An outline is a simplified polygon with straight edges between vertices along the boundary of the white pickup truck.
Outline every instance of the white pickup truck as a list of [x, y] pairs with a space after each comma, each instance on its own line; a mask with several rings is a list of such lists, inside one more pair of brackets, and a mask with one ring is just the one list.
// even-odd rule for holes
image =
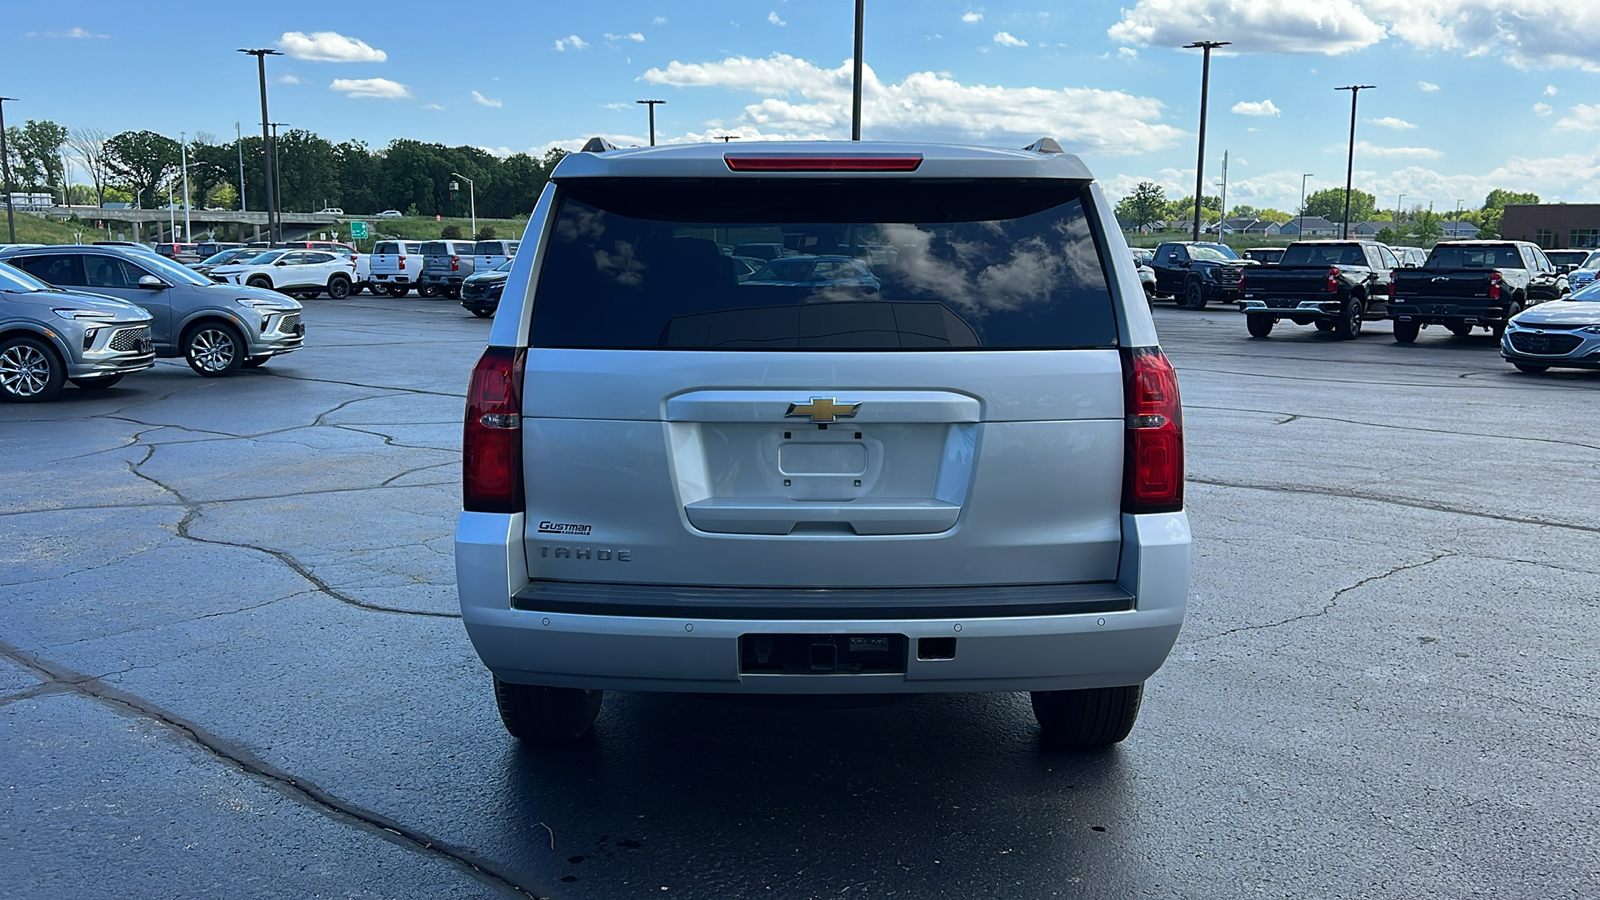
[[382, 291], [394, 298], [401, 298], [418, 285], [422, 269], [421, 241], [381, 240], [375, 243], [373, 251], [369, 256], [369, 276], [371, 288], [374, 294]]

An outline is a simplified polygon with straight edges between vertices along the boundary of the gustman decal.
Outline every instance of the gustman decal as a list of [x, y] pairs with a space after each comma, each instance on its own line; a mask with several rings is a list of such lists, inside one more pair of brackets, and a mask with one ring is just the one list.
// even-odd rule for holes
[[592, 533], [592, 526], [587, 524], [559, 523], [548, 521], [541, 521], [538, 528], [538, 533], [555, 534], [579, 535], [586, 536]]

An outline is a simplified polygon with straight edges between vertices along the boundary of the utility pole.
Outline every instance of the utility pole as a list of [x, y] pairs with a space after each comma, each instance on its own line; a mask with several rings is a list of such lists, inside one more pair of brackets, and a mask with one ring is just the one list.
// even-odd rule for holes
[[1298, 222], [1298, 230], [1296, 236], [1297, 239], [1304, 239], [1305, 198], [1307, 178], [1314, 177], [1314, 173], [1305, 173], [1302, 177], [1302, 188], [1300, 204], [1298, 211], [1299, 215]]
[[193, 241], [193, 236], [190, 211], [190, 189], [187, 171], [186, 146], [186, 132], [180, 132], [180, 150], [184, 200], [185, 224], [185, 241]]
[[1227, 217], [1227, 212], [1226, 195], [1228, 175], [1228, 166], [1229, 156], [1226, 150], [1224, 154], [1220, 193], [1221, 215], [1221, 221], [1225, 221]]
[[17, 102], [16, 98], [0, 97], [0, 168], [3, 168], [3, 175], [9, 243], [16, 244], [16, 236], [12, 195], [12, 187], [11, 172], [9, 166], [9, 153], [6, 141], [6, 133], [3, 115], [3, 106], [6, 101]]
[[236, 144], [238, 151], [239, 181], [240, 212], [247, 212], [247, 204], [245, 198], [245, 188], [244, 165], [242, 151], [242, 133], [240, 129], [240, 122], [236, 121]]
[[278, 50], [265, 49], [240, 49], [239, 52], [254, 56], [258, 59], [258, 75], [260, 95], [264, 169], [264, 189], [267, 200], [268, 240], [274, 243], [281, 240], [281, 229], [276, 214], [277, 208], [272, 147], [269, 142], [268, 133], [270, 119], [268, 111], [266, 83], [264, 65], [265, 57], [271, 55], [282, 55]]
[[1209, 68], [1212, 49], [1231, 44], [1225, 41], [1198, 41], [1184, 46], [1184, 50], [1198, 48], [1203, 49], [1203, 67], [1199, 129], [1199, 145], [1198, 150], [1193, 233], [1192, 240], [1199, 241], [1200, 236], [1203, 193], [1203, 179], [1209, 81]]
[[281, 180], [282, 169], [281, 162], [281, 150], [278, 141], [278, 127], [287, 125], [290, 123], [270, 122], [272, 140], [271, 144], [273, 160], [274, 185], [272, 194], [274, 199], [278, 225], [278, 233], [277, 240], [281, 242], [282, 238], [282, 203]]
[[[469, 184], [469, 191], [473, 239], [477, 240], [478, 231], [476, 227], [475, 198], [475, 184], [474, 180], [458, 173], [452, 171], [452, 175], [465, 181]], [[458, 186], [454, 183], [451, 183], [451, 190], [457, 190]]]
[[1398, 233], [1402, 223], [1403, 207], [1403, 200], [1405, 195], [1402, 193], [1398, 195], [1395, 218], [1394, 224], [1396, 232]]
[[1357, 114], [1357, 103], [1360, 90], [1373, 89], [1377, 86], [1370, 85], [1352, 85], [1336, 88], [1336, 90], [1347, 90], [1351, 92], [1352, 103], [1349, 145], [1349, 154], [1347, 166], [1347, 179], [1342, 230], [1342, 239], [1348, 239], [1350, 211], [1350, 202], [1353, 177], [1353, 159]]
[[656, 145], [655, 112], [656, 105], [665, 104], [665, 100], [653, 99], [648, 99], [644, 100], [636, 100], [636, 104], [642, 104], [647, 105], [649, 112], [649, 145], [653, 147]]
[[727, 143], [735, 139], [739, 139], [739, 135], [718, 135], [713, 138], [721, 140], [725, 143]]
[[864, 0], [856, 0], [855, 5], [853, 80], [852, 103], [852, 141], [860, 142], [861, 138], [861, 123], [863, 63], [864, 15]]

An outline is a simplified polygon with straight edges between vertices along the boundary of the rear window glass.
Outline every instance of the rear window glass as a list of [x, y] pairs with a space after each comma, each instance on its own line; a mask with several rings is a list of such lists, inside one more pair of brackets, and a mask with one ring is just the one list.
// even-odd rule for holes
[[1327, 245], [1292, 245], [1285, 250], [1280, 261], [1281, 266], [1325, 266], [1344, 265], [1359, 266], [1366, 265], [1367, 261], [1361, 246], [1354, 244], [1331, 244]]
[[[1068, 349], [1116, 346], [1118, 332], [1098, 238], [1084, 210], [1084, 184], [1057, 180], [660, 180], [643, 191], [636, 180], [587, 179], [566, 182], [538, 282], [530, 336], [533, 346], [605, 349], [762, 350]], [[759, 271], [745, 276], [732, 256], [761, 244], [774, 253]]]
[[1441, 246], [1434, 248], [1423, 267], [1429, 269], [1469, 269], [1524, 268], [1524, 262], [1515, 246]]
[[400, 244], [393, 242], [380, 242], [374, 245], [373, 254], [398, 255], [401, 251]]
[[497, 241], [476, 242], [473, 253], [478, 256], [501, 255], [505, 255], [505, 246], [503, 242]]

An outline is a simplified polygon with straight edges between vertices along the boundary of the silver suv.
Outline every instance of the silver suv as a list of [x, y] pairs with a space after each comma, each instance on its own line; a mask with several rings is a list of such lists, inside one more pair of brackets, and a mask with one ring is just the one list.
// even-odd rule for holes
[[[464, 627], [493, 676], [498, 708], [510, 733], [527, 741], [574, 739], [590, 730], [605, 690], [836, 696], [1028, 690], [1043, 735], [1051, 742], [1092, 747], [1122, 740], [1135, 723], [1144, 681], [1164, 663], [1182, 624], [1188, 589], [1190, 531], [1183, 507], [1183, 442], [1176, 376], [1160, 348], [1134, 265], [1107, 201], [1085, 166], [1049, 140], [1020, 151], [905, 144], [796, 143], [617, 150], [597, 141], [561, 162], [539, 201], [470, 386], [464, 433], [464, 502], [455, 549]], [[873, 280], [740, 283], [730, 253], [753, 243], [854, 260]]]
[[53, 399], [69, 380], [81, 389], [96, 390], [114, 386], [128, 373], [152, 368], [155, 358], [151, 337], [151, 316], [138, 307], [115, 300], [59, 290], [11, 266], [0, 264], [0, 401], [39, 402]]
[[0, 252], [0, 260], [15, 266], [52, 285], [112, 296], [143, 308], [153, 316], [152, 334], [157, 357], [184, 357], [195, 372], [207, 377], [226, 376], [242, 368], [256, 368], [272, 358], [301, 348], [305, 331], [299, 302], [274, 291], [246, 286], [216, 283], [186, 267], [150, 253], [115, 246], [81, 245], [33, 248]]

